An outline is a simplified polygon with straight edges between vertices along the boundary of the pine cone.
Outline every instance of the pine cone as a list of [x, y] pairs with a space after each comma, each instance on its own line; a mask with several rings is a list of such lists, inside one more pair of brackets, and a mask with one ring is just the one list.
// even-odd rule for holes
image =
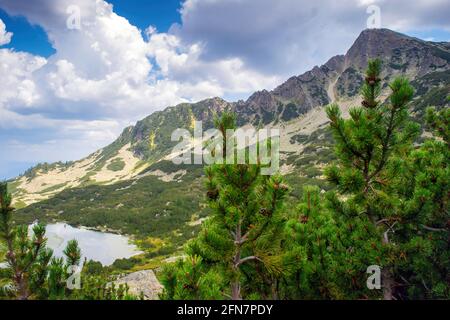
[[373, 86], [374, 85], [381, 81], [382, 80], [374, 76], [369, 76], [371, 77], [366, 77], [366, 81], [368, 84]]
[[213, 190], [209, 190], [207, 193], [207, 197], [211, 200], [217, 200], [219, 193], [217, 189]]

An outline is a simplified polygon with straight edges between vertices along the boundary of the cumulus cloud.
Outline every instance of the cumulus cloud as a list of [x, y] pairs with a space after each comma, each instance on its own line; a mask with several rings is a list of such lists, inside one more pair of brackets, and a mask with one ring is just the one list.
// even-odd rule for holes
[[36, 0], [31, 3], [25, 0], [10, 1], [0, 0], [0, 5], [12, 15], [23, 15], [33, 23], [42, 26], [47, 33], [56, 53], [48, 59], [47, 65], [37, 72], [35, 78], [37, 82], [46, 84], [39, 88], [41, 98], [38, 104], [48, 112], [58, 112], [60, 116], [85, 115], [88, 107], [92, 116], [124, 117], [135, 118], [146, 115], [163, 107], [181, 102], [192, 101], [212, 96], [239, 93], [246, 93], [269, 86], [274, 86], [279, 79], [273, 76], [262, 76], [257, 71], [248, 69], [238, 58], [226, 58], [205, 62], [200, 59], [202, 47], [194, 43], [185, 45], [174, 35], [157, 32], [156, 28], [149, 27], [146, 32], [148, 39], [144, 39], [140, 30], [123, 17], [116, 15], [111, 5], [101, 0], [86, 0], [78, 1], [80, 16], [80, 30], [67, 29], [67, 21], [75, 12], [67, 9], [72, 5], [72, 0], [63, 0], [56, 2], [49, 0]]
[[10, 43], [11, 39], [13, 35], [11, 32], [7, 32], [6, 27], [3, 21], [0, 18], [0, 46], [6, 45], [6, 44]]
[[[200, 58], [202, 47], [196, 43], [182, 44], [178, 36], [158, 32], [155, 28], [149, 27], [144, 37], [140, 30], [123, 17], [117, 15], [110, 4], [101, 0], [82, 0], [77, 2], [78, 10], [73, 11], [72, 1], [37, 0], [32, 2], [21, 0], [12, 1], [0, 0], [0, 7], [12, 15], [23, 15], [33, 24], [39, 25], [45, 30], [56, 53], [47, 59], [8, 49], [1, 49], [0, 54], [2, 61], [0, 108], [0, 130], [39, 128], [43, 132], [53, 133], [62, 146], [69, 139], [61, 137], [72, 131], [72, 138], [79, 141], [81, 148], [76, 149], [90, 152], [112, 141], [120, 132], [121, 128], [161, 108], [183, 102], [195, 101], [213, 96], [224, 96], [228, 94], [246, 94], [265, 87], [273, 87], [280, 79], [275, 76], [264, 76], [254, 70], [248, 69], [239, 58], [227, 58], [204, 62]], [[98, 127], [95, 136], [82, 135], [71, 125], [71, 121], [79, 121], [79, 125], [87, 130], [92, 121], [105, 120], [115, 123], [106, 137], [99, 134], [103, 127]], [[67, 21], [80, 11], [80, 29], [68, 28]], [[52, 154], [53, 144], [42, 143], [42, 148], [50, 150], [39, 154]], [[23, 144], [31, 147], [24, 138]], [[15, 150], [21, 150], [15, 143]]]
[[46, 64], [46, 59], [21, 52], [15, 52], [10, 49], [0, 49], [0, 104], [0, 108], [10, 105], [32, 106], [35, 101], [39, 99], [39, 95], [36, 89], [36, 85], [33, 79], [33, 72], [39, 69]]
[[272, 75], [287, 76], [307, 70], [313, 66], [321, 64], [334, 55], [344, 53], [362, 30], [366, 28], [369, 16], [367, 9], [369, 5], [377, 5], [381, 11], [381, 27], [390, 28], [401, 32], [438, 28], [450, 30], [450, 7], [447, 0], [417, 0], [413, 6], [409, 0], [343, 0], [339, 1], [325, 0], [308, 1], [304, 0], [285, 0], [281, 1], [269, 0], [248, 1], [244, 0], [186, 0], [181, 10], [182, 23], [173, 27], [171, 31], [186, 42], [200, 42], [204, 44], [203, 58], [212, 60], [225, 57], [237, 57], [252, 69]]
[[450, 31], [450, 19], [449, 21], [450, 9], [449, 2], [446, 0], [418, 0], [414, 1], [414, 6], [410, 1], [404, 0], [397, 0], [393, 1], [383, 0], [372, 0], [371, 3], [380, 6], [382, 17], [382, 26], [401, 32], [424, 30], [441, 29]]

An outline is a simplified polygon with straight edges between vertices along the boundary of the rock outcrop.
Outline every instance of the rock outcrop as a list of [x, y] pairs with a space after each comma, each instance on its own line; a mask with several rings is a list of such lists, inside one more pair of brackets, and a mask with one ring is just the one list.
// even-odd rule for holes
[[159, 295], [162, 291], [163, 287], [159, 282], [153, 270], [144, 270], [129, 274], [123, 277], [118, 279], [115, 283], [117, 285], [123, 284], [127, 284], [129, 288], [129, 293], [138, 296], [143, 295], [146, 300], [159, 300]]

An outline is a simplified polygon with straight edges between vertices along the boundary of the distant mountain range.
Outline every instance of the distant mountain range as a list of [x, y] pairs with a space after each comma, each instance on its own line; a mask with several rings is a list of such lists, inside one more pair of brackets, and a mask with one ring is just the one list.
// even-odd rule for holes
[[[172, 131], [178, 128], [192, 129], [194, 121], [203, 121], [204, 130], [213, 126], [213, 115], [227, 109], [237, 112], [239, 126], [263, 126], [281, 128], [281, 171], [293, 187], [307, 183], [316, 184], [325, 189], [330, 188], [322, 176], [322, 168], [333, 158], [332, 139], [327, 129], [327, 120], [324, 107], [332, 102], [338, 102], [345, 114], [350, 107], [359, 104], [359, 90], [368, 59], [378, 57], [383, 60], [383, 93], [387, 92], [387, 83], [399, 74], [410, 79], [416, 90], [415, 100], [411, 107], [415, 118], [420, 119], [425, 108], [429, 105], [440, 107], [449, 106], [447, 98], [450, 93], [450, 42], [428, 42], [385, 29], [364, 30], [346, 54], [333, 57], [323, 65], [301, 75], [292, 77], [272, 91], [265, 90], [254, 93], [246, 101], [228, 102], [220, 98], [213, 98], [191, 104], [185, 103], [155, 113], [125, 129], [115, 142], [85, 158], [75, 162], [38, 165], [9, 183], [14, 195], [16, 207], [24, 209], [19, 211], [19, 220], [27, 221], [37, 218], [46, 221], [60, 220], [92, 227], [103, 227], [137, 235], [149, 234], [164, 241], [177, 235], [181, 240], [173, 242], [178, 245], [195, 233], [202, 220], [207, 214], [203, 205], [202, 168], [198, 166], [174, 166], [169, 157], [175, 143], [170, 140]], [[292, 198], [298, 197], [301, 188], [293, 188]]]

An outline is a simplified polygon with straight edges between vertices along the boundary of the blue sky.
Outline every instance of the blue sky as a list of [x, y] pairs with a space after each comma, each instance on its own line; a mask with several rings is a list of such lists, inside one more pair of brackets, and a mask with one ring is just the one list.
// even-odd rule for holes
[[[438, 41], [450, 41], [450, 29], [448, 0], [418, 0], [413, 7], [405, 0], [347, 0], [340, 2], [325, 0], [308, 1], [304, 0], [185, 0], [147, 0], [0, 0], [0, 143], [2, 150], [0, 158], [0, 179], [10, 179], [36, 163], [73, 160], [81, 158], [113, 141], [125, 127], [155, 111], [182, 102], [191, 102], [218, 95], [229, 100], [244, 99], [256, 90], [271, 89], [291, 76], [300, 74], [314, 66], [322, 64], [333, 55], [345, 53], [359, 34], [367, 25], [367, 6], [376, 4], [381, 10], [381, 26], [427, 40]], [[70, 15], [67, 10], [74, 3], [80, 11], [80, 29], [73, 29], [66, 27]]]
[[[114, 5], [114, 10], [117, 14], [125, 17], [134, 25], [142, 30], [146, 29], [150, 23], [156, 27], [160, 32], [167, 32], [173, 23], [181, 23], [179, 11], [182, 0], [151, 0], [147, 1], [139, 0], [112, 0], [108, 2]], [[8, 31], [13, 32], [14, 36], [11, 42], [2, 48], [13, 48], [19, 51], [24, 51], [47, 57], [55, 53], [55, 51], [48, 39], [46, 32], [38, 25], [31, 25], [24, 16], [10, 16], [5, 11], [0, 8], [0, 18], [8, 27]]]
[[47, 34], [45, 32], [40, 26], [30, 24], [25, 17], [17, 16], [19, 17], [10, 17], [5, 11], [0, 9], [0, 18], [8, 27], [8, 32], [13, 32], [14, 36], [9, 44], [4, 45], [3, 48], [12, 48], [18, 51], [25, 51], [30, 53], [47, 57], [55, 53], [55, 52], [48, 40]]

